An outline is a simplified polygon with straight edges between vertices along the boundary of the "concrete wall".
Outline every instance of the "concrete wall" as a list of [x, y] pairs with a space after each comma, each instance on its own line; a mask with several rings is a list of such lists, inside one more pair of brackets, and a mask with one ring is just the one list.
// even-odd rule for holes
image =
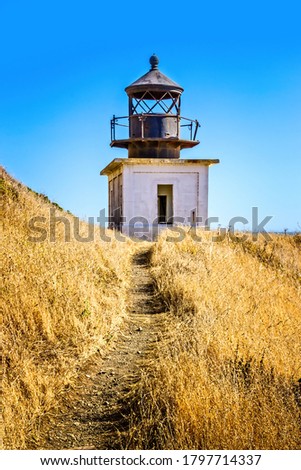
[[[199, 224], [203, 226], [208, 216], [208, 166], [197, 164], [184, 164], [178, 165], [169, 163], [168, 165], [151, 163], [151, 165], [144, 164], [134, 165], [123, 165], [123, 215], [126, 219], [123, 228], [123, 232], [130, 235], [129, 224], [135, 222], [134, 218], [142, 217], [147, 220], [140, 223], [144, 225], [153, 225], [156, 221], [158, 214], [158, 185], [173, 185], [173, 215], [175, 223], [177, 224], [177, 218], [183, 218], [185, 226], [192, 223], [187, 219], [191, 218], [192, 211], [196, 211], [196, 216], [202, 217], [202, 222]], [[139, 227], [138, 222], [135, 227]]]
[[108, 186], [108, 199], [109, 207], [108, 214], [110, 218], [109, 226], [113, 226], [118, 229], [121, 229], [121, 219], [123, 215], [123, 177], [122, 172], [119, 168], [118, 171], [111, 173], [109, 177]]

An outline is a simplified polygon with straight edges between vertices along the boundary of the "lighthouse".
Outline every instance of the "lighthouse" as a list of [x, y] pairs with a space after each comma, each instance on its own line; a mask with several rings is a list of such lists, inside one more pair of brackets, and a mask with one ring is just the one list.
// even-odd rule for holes
[[152, 240], [165, 228], [180, 226], [205, 226], [208, 218], [208, 170], [210, 165], [219, 163], [219, 159], [180, 159], [181, 150], [191, 148], [199, 144], [197, 137], [200, 122], [181, 116], [181, 97], [184, 89], [160, 71], [158, 58], [155, 54], [150, 57], [150, 70], [144, 75], [125, 88], [128, 98], [128, 115], [119, 117], [113, 116], [111, 123], [111, 147], [126, 148], [128, 153], [127, 158], [115, 158], [99, 174], [108, 176], [109, 225], [127, 235]]

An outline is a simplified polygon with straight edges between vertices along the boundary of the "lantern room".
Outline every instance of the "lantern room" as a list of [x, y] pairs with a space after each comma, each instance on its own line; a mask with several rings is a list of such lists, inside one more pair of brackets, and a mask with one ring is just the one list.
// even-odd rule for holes
[[[128, 95], [129, 109], [129, 116], [113, 117], [111, 124], [111, 146], [128, 149], [128, 158], [138, 158], [142, 155], [146, 158], [179, 158], [181, 149], [195, 147], [199, 142], [196, 138], [199, 125], [198, 121], [181, 116], [181, 95], [184, 89], [165, 75], [158, 68], [159, 60], [156, 55], [152, 55], [150, 59], [151, 68], [147, 73], [124, 89]], [[120, 128], [127, 128], [128, 135], [124, 138], [120, 137]], [[181, 134], [185, 129], [185, 137], [181, 138]]]

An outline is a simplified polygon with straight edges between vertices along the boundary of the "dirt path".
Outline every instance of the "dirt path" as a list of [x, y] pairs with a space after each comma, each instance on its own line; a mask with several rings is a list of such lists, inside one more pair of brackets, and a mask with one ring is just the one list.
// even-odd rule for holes
[[166, 314], [161, 300], [155, 293], [149, 267], [149, 260], [151, 248], [145, 246], [138, 249], [133, 259], [132, 283], [129, 295], [129, 316], [117, 340], [107, 356], [92, 364], [81, 375], [81, 379], [65, 397], [65, 402], [59, 417], [54, 415], [46, 433], [42, 449], [88, 449], [119, 449], [126, 448], [128, 443], [127, 436], [129, 425], [129, 397], [133, 395], [135, 388], [143, 372], [145, 373], [155, 358], [154, 353], [157, 342], [161, 340], [166, 330]]

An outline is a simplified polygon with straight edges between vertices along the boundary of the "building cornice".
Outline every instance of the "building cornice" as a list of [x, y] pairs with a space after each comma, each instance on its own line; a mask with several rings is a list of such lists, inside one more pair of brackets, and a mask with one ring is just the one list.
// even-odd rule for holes
[[175, 165], [180, 167], [183, 166], [195, 165], [204, 166], [209, 166], [220, 163], [220, 159], [177, 159], [143, 158], [116, 158], [109, 163], [102, 171], [101, 169], [100, 175], [109, 175], [120, 167], [127, 165], [140, 165], [175, 166]]

